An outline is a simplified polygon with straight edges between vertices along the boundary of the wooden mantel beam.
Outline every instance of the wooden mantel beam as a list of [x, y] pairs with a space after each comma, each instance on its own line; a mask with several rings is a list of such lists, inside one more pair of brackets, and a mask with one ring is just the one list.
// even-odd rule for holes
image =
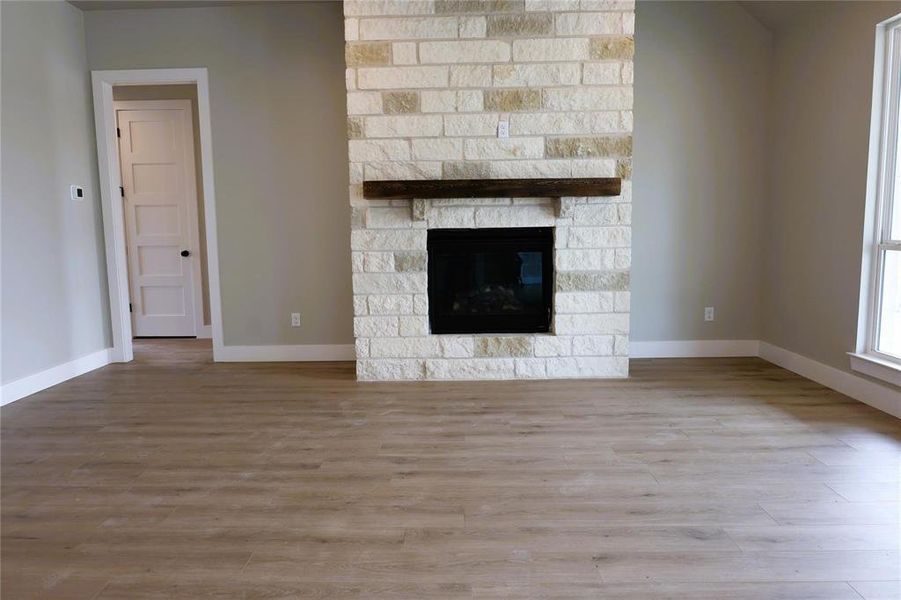
[[470, 179], [448, 180], [411, 180], [365, 181], [363, 185], [363, 194], [366, 199], [421, 199], [466, 198], [532, 197], [553, 197], [616, 196], [621, 194], [621, 178], [565, 178], [559, 179], [543, 178], [541, 179]]

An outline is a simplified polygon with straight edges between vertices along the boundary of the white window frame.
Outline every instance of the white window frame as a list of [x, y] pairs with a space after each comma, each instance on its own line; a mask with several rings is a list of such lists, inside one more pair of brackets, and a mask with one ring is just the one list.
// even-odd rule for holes
[[[901, 358], [877, 351], [878, 330], [881, 311], [883, 258], [887, 250], [901, 250], [901, 242], [890, 240], [892, 204], [901, 202], [901, 189], [896, 190], [894, 185], [897, 153], [901, 150], [898, 143], [899, 127], [899, 109], [901, 105], [901, 14], [881, 23], [877, 27], [867, 189], [865, 228], [863, 239], [863, 254], [856, 351], [850, 353], [851, 369], [901, 386]], [[898, 202], [893, 196], [898, 193]]]

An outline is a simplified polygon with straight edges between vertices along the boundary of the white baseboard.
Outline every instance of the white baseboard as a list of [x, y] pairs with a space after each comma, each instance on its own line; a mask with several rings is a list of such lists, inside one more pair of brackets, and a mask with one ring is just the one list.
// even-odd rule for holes
[[758, 356], [759, 352], [759, 340], [678, 340], [676, 341], [630, 341], [630, 358], [681, 358], [704, 357], [735, 357]]
[[48, 388], [70, 379], [104, 366], [111, 362], [111, 356], [110, 349], [105, 349], [51, 368], [3, 385], [0, 394], [0, 406], [7, 404]]
[[224, 346], [214, 350], [214, 360], [218, 362], [287, 362], [340, 361], [350, 361], [355, 360], [355, 349], [353, 344], [338, 344], [336, 345], [282, 345], [260, 346]]
[[197, 339], [212, 339], [212, 325], [203, 325], [197, 330], [196, 334]]
[[765, 342], [760, 342], [760, 358], [784, 368], [901, 419], [901, 393], [897, 390], [827, 365]]

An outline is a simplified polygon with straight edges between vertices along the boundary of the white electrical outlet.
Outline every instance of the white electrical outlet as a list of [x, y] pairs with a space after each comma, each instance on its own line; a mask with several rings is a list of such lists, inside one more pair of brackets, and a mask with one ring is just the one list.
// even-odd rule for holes
[[300, 313], [291, 313], [291, 326], [294, 327], [300, 327], [301, 323], [301, 318]]
[[715, 321], [715, 307], [705, 307], [704, 312], [704, 321]]
[[510, 133], [509, 128], [509, 120], [502, 118], [498, 123], [497, 133], [497, 137], [504, 139], [509, 138]]
[[80, 201], [84, 200], [85, 194], [83, 186], [77, 185], [70, 185], [70, 199], [74, 201]]

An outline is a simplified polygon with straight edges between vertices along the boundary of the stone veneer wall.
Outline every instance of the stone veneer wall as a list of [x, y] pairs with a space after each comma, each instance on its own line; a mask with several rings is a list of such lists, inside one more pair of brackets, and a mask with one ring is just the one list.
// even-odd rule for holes
[[[571, 377], [619, 377], [628, 375], [632, 96], [634, 4], [612, 0], [450, 0], [400, 1], [345, 0], [346, 61], [354, 303], [358, 379], [369, 380], [556, 378]], [[555, 226], [555, 283], [553, 333], [532, 335], [429, 335], [426, 237], [428, 228], [520, 227]], [[416, 203], [415, 218], [409, 201], [367, 201], [361, 195], [363, 180], [537, 177], [599, 177], [618, 176], [624, 178], [622, 196], [609, 198], [443, 200]], [[509, 116], [510, 139], [496, 137], [500, 117]]]

